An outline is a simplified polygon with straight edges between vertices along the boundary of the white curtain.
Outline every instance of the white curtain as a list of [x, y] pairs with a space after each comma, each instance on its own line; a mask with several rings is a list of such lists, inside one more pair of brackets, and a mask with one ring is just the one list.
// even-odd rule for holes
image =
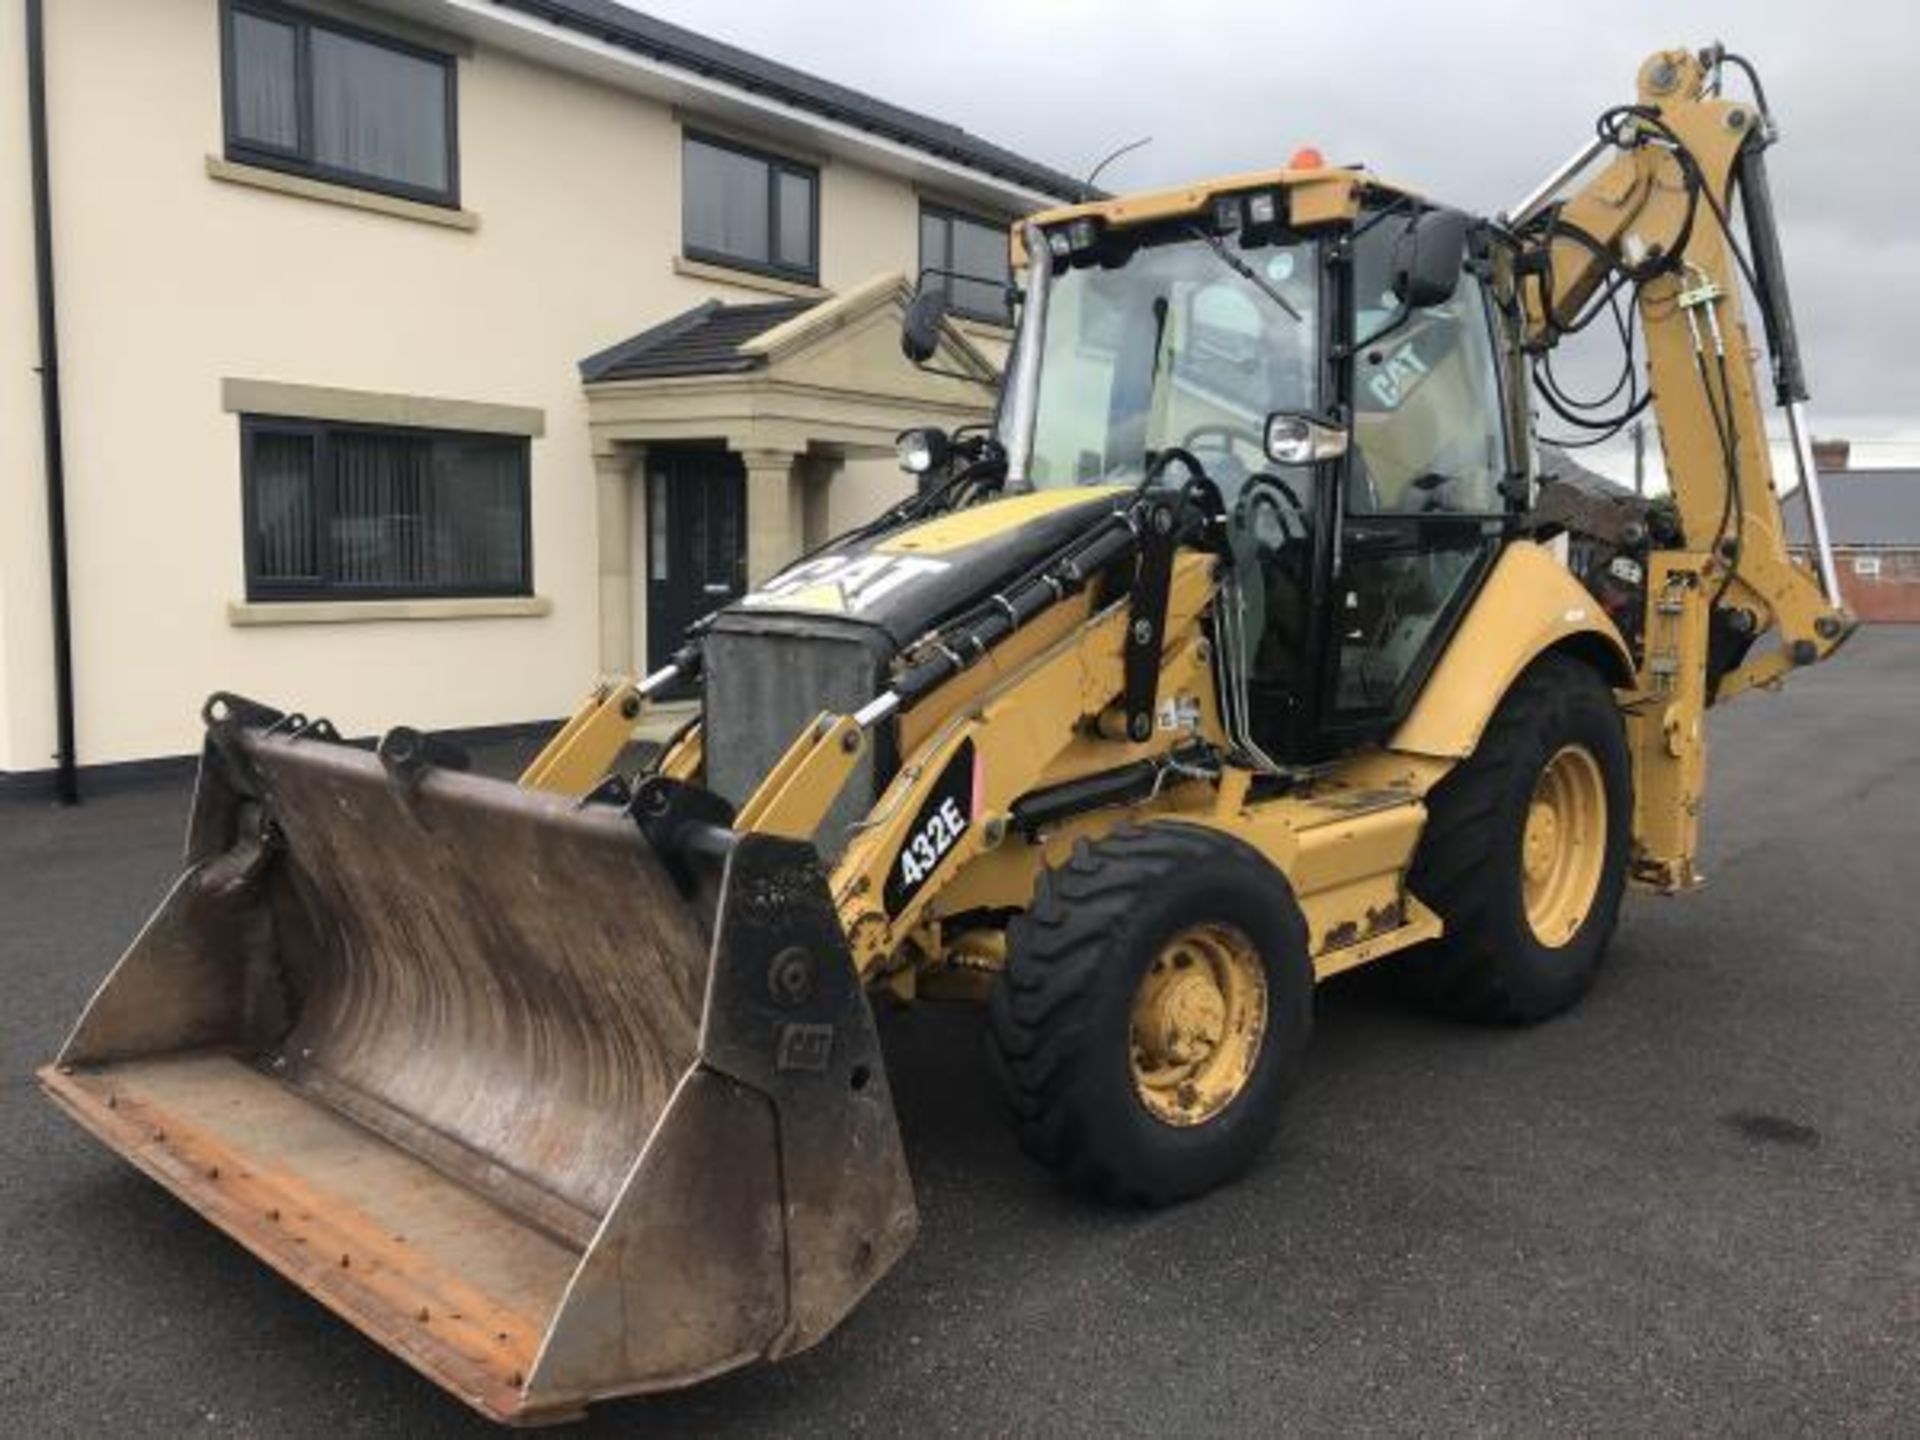
[[290, 152], [299, 148], [299, 129], [296, 32], [292, 26], [238, 10], [232, 15], [234, 130], [241, 140]]
[[446, 72], [441, 65], [316, 28], [311, 33], [313, 88], [314, 160], [321, 165], [437, 191], [449, 189]]

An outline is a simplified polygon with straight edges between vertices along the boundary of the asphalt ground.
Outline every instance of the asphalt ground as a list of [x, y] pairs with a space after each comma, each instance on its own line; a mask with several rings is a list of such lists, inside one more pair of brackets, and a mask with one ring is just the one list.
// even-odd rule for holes
[[[1061, 1192], [1014, 1149], [980, 1063], [977, 1013], [933, 1006], [886, 1020], [889, 1063], [923, 1216], [918, 1246], [838, 1332], [804, 1356], [674, 1395], [599, 1406], [577, 1434], [1546, 1433], [1914, 1433], [1920, 1398], [1920, 630], [1866, 632], [1830, 666], [1716, 715], [1705, 891], [1685, 900], [1632, 899], [1607, 971], [1583, 1008], [1538, 1030], [1488, 1033], [1410, 1014], [1365, 974], [1323, 989], [1310, 1072], [1281, 1143], [1247, 1179], [1205, 1200], [1159, 1214], [1105, 1212]], [[0, 1432], [17, 1435], [480, 1435], [490, 1428], [283, 1282], [53, 1111], [31, 1079], [174, 873], [187, 791], [166, 785], [109, 794], [70, 814], [12, 801], [0, 810]]]

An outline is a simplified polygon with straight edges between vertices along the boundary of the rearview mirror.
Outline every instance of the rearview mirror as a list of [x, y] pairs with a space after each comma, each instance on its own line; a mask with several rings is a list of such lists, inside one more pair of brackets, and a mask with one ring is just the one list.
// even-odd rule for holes
[[1410, 311], [1442, 304], [1453, 296], [1466, 259], [1469, 216], [1457, 210], [1444, 209], [1425, 212], [1412, 221], [1397, 240], [1393, 257], [1393, 288], [1396, 298]]
[[1264, 447], [1268, 458], [1278, 464], [1290, 466], [1305, 465], [1338, 458], [1347, 452], [1349, 436], [1346, 429], [1295, 412], [1278, 412], [1269, 416], [1265, 424]]
[[925, 364], [938, 350], [947, 307], [945, 288], [940, 285], [929, 286], [923, 280], [908, 306], [903, 320], [901, 341], [903, 354], [916, 365]]

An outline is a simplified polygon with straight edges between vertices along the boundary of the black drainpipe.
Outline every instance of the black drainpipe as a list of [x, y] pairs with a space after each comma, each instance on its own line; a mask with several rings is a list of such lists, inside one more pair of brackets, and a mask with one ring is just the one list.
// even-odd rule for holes
[[69, 594], [65, 486], [50, 193], [43, 0], [25, 0], [25, 18], [31, 178], [34, 224], [39, 351], [53, 633], [53, 670], [57, 723], [56, 791], [61, 804], [74, 805], [79, 799], [75, 738], [75, 715]]

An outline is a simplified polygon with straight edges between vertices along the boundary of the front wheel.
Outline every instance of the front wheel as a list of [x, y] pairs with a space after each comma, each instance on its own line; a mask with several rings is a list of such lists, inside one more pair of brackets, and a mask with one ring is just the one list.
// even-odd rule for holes
[[996, 982], [989, 1009], [988, 1050], [1024, 1149], [1080, 1187], [1114, 1200], [1157, 1205], [1202, 1193], [1244, 1169], [1267, 1142], [1299, 1074], [1311, 1026], [1313, 982], [1305, 924], [1285, 877], [1252, 848], [1217, 830], [1159, 821], [1078, 843], [1064, 864], [1041, 874], [1031, 907], [1010, 924], [1008, 963]]
[[1617, 923], [1627, 875], [1633, 806], [1630, 758], [1612, 692], [1597, 671], [1569, 657], [1549, 654], [1528, 667], [1504, 698], [1472, 755], [1447, 776], [1428, 797], [1429, 818], [1408, 880], [1412, 892], [1438, 913], [1446, 928], [1439, 942], [1404, 955], [1397, 968], [1407, 988], [1433, 1008], [1471, 1020], [1529, 1024], [1567, 1009], [1589, 990]]

